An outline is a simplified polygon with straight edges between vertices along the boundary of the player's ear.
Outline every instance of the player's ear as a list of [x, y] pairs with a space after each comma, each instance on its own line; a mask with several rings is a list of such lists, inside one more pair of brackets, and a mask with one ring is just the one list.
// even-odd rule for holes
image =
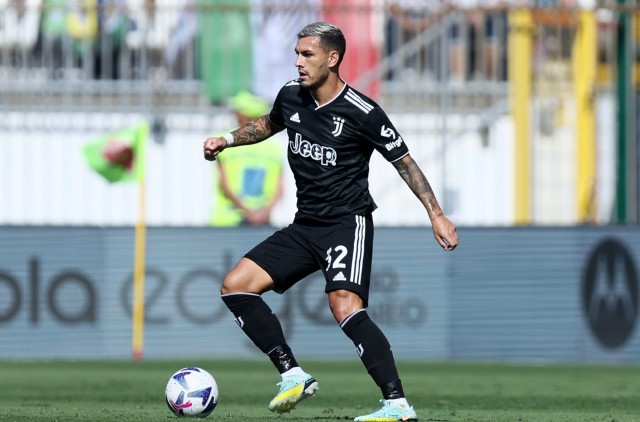
[[335, 67], [339, 62], [340, 56], [338, 52], [334, 50], [329, 53], [329, 67]]

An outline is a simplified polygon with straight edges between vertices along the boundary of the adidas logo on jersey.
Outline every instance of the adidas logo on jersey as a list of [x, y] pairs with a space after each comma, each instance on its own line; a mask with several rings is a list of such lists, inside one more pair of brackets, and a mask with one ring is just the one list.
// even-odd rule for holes
[[299, 115], [300, 114], [296, 112], [295, 114], [290, 117], [290, 120], [294, 122], [299, 123], [301, 122]]
[[335, 277], [334, 275], [333, 281], [346, 281], [346, 277], [344, 275], [342, 271], [340, 271]]

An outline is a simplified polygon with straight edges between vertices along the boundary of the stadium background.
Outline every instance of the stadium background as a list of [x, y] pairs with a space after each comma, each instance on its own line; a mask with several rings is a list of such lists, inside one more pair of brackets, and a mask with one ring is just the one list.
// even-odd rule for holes
[[[382, 103], [428, 176], [448, 215], [458, 224], [463, 245], [453, 254], [442, 254], [434, 242], [423, 210], [389, 165], [374, 157], [371, 174], [372, 193], [379, 204], [372, 309], [401, 358], [640, 363], [638, 264], [640, 256], [638, 182], [638, 14], [636, 2], [586, 4], [561, 3], [466, 4], [433, 12], [433, 23], [413, 35], [392, 29], [388, 1], [202, 1], [195, 3], [129, 1], [92, 9], [91, 2], [61, 7], [65, 30], [49, 40], [39, 28], [42, 17], [59, 7], [40, 0], [4, 1], [0, 3], [0, 152], [0, 358], [76, 359], [123, 358], [131, 356], [131, 310], [136, 224], [140, 225], [141, 183], [108, 183], [86, 165], [81, 148], [103, 134], [147, 122], [150, 126], [145, 176], [146, 292], [145, 357], [257, 357], [215, 297], [222, 274], [244, 251], [271, 232], [265, 228], [217, 229], [206, 226], [216, 185], [211, 165], [200, 157], [205, 137], [234, 124], [224, 99], [243, 88], [270, 97], [285, 80], [295, 78], [292, 49], [295, 31], [310, 20], [328, 19], [344, 27], [349, 45], [343, 72], [347, 81]], [[354, 351], [328, 317], [318, 278], [312, 278], [285, 297], [268, 294], [301, 356], [351, 358]], [[295, 210], [292, 180], [274, 215], [274, 226], [286, 224]], [[127, 30], [115, 36], [96, 24], [109, 14]], [[175, 336], [191, 338], [188, 349]]]

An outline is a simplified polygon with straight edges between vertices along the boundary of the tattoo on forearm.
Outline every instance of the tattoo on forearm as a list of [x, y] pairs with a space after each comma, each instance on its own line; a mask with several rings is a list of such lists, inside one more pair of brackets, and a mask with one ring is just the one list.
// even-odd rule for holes
[[434, 193], [426, 177], [413, 159], [408, 160], [400, 160], [394, 164], [400, 175], [410, 188], [423, 204], [432, 220], [444, 214], [438, 203]]
[[234, 139], [234, 146], [253, 144], [267, 139], [275, 133], [274, 129], [268, 118], [268, 115], [264, 115], [253, 120], [236, 130], [232, 132]]

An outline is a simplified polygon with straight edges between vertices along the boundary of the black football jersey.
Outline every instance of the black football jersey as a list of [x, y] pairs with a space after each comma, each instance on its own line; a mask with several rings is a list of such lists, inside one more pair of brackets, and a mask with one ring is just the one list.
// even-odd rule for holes
[[297, 193], [297, 218], [330, 219], [350, 214], [366, 214], [375, 210], [376, 205], [370, 194], [368, 180], [370, 158], [374, 149], [378, 151], [391, 163], [408, 154], [408, 148], [386, 114], [377, 103], [346, 84], [338, 96], [328, 103], [319, 107], [308, 89], [302, 88], [298, 81], [291, 81], [280, 90], [269, 117], [272, 122], [281, 127], [286, 127], [289, 139], [288, 160], [296, 181]]

